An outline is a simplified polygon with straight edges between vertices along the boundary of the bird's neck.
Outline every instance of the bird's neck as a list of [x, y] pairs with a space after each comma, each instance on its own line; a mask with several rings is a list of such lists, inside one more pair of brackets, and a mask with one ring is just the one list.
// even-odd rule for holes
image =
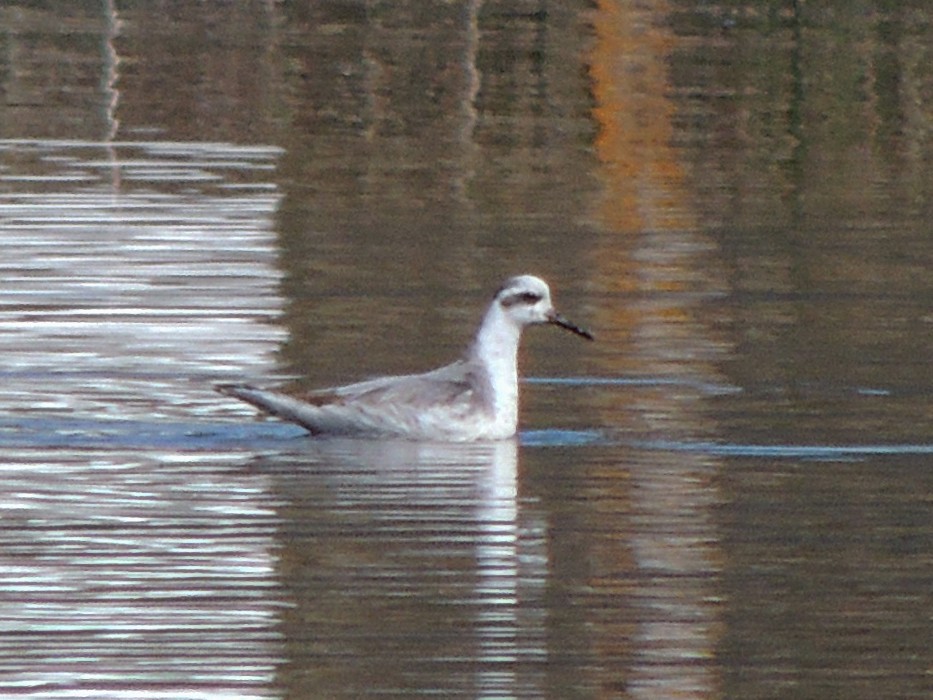
[[468, 359], [479, 364], [484, 368], [491, 390], [492, 407], [497, 419], [517, 424], [518, 398], [518, 384], [517, 353], [522, 329], [506, 318], [497, 305], [493, 305], [485, 316], [473, 342], [468, 351]]

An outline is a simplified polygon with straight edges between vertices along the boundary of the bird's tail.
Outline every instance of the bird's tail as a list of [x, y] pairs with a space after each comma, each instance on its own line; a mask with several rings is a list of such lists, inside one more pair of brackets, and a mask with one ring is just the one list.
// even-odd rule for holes
[[289, 395], [279, 392], [261, 389], [245, 384], [221, 384], [214, 387], [219, 393], [236, 398], [250, 404], [266, 413], [303, 426], [312, 432], [316, 432], [313, 426], [309, 423], [307, 414], [309, 407], [303, 402]]

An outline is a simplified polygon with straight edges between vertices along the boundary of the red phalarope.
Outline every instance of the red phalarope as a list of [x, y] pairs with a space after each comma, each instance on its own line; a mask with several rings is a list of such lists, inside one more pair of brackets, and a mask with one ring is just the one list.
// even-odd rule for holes
[[240, 384], [218, 385], [218, 391], [251, 404], [266, 413], [300, 425], [315, 435], [336, 435], [452, 442], [506, 439], [516, 435], [518, 419], [518, 385], [517, 352], [522, 330], [528, 325], [553, 324], [592, 341], [594, 336], [557, 313], [553, 306], [548, 285], [537, 276], [523, 275], [509, 278], [496, 293], [473, 340], [460, 360], [435, 370], [421, 374], [383, 377], [344, 386], [299, 394], [288, 394]]

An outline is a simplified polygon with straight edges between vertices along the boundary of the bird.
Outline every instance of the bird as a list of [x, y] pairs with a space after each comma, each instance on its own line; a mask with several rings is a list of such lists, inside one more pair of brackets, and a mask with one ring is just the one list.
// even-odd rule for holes
[[555, 310], [548, 284], [537, 276], [525, 274], [509, 278], [498, 288], [472, 340], [458, 361], [422, 374], [380, 377], [343, 386], [301, 393], [262, 389], [246, 384], [221, 384], [214, 387], [220, 393], [249, 403], [266, 414], [300, 425], [314, 436], [340, 436], [374, 438], [395, 438], [419, 441], [456, 442], [503, 440], [514, 437], [518, 430], [518, 348], [523, 329], [527, 326], [545, 324], [556, 326], [588, 340], [594, 340], [592, 333], [574, 324]]

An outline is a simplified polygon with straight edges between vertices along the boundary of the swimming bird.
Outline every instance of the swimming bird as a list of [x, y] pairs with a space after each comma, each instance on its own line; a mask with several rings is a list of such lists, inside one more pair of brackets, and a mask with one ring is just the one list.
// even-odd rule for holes
[[453, 442], [506, 439], [516, 435], [518, 420], [518, 383], [517, 352], [522, 331], [528, 325], [553, 324], [589, 340], [594, 340], [590, 332], [573, 324], [555, 310], [546, 281], [531, 275], [519, 275], [506, 280], [495, 294], [472, 341], [461, 358], [453, 363], [422, 374], [383, 377], [344, 386], [297, 394], [262, 389], [240, 384], [217, 385], [218, 391], [251, 404], [266, 413], [302, 426], [315, 436], [335, 435]]

